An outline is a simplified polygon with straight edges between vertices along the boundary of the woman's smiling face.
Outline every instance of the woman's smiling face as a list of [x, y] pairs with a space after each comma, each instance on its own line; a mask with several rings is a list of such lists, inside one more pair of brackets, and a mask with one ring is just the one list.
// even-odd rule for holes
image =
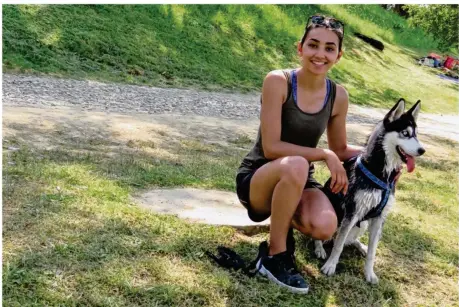
[[314, 74], [322, 75], [327, 73], [330, 68], [338, 61], [342, 54], [339, 50], [339, 39], [336, 33], [326, 28], [321, 27], [310, 30], [303, 44], [299, 43], [298, 46], [298, 54], [301, 58], [302, 62], [304, 68]]

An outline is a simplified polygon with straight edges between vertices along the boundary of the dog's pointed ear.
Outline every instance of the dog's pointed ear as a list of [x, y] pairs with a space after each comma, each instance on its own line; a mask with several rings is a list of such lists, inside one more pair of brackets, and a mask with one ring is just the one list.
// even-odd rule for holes
[[418, 100], [410, 109], [407, 113], [411, 113], [411, 114], [416, 122], [419, 112], [421, 108], [420, 100]]
[[384, 119], [384, 124], [387, 124], [396, 120], [404, 113], [405, 107], [405, 100], [402, 98], [399, 99], [399, 100], [393, 107], [386, 115]]

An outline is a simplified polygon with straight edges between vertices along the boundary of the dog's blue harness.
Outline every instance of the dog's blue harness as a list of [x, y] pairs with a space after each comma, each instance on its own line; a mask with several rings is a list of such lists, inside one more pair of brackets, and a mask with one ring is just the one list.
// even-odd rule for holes
[[363, 164], [361, 160], [361, 156], [359, 156], [356, 162], [358, 167], [366, 177], [383, 190], [382, 200], [377, 206], [369, 211], [359, 223], [366, 220], [380, 216], [387, 203], [392, 190], [395, 184], [395, 176], [391, 182], [387, 184], [382, 181], [370, 172]]

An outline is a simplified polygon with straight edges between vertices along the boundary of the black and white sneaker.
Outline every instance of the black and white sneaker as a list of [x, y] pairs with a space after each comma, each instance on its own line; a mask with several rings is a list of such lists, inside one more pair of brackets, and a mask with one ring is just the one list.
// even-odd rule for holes
[[299, 293], [304, 294], [308, 293], [309, 286], [305, 280], [298, 271], [295, 265], [295, 258], [288, 249], [287, 251], [271, 256], [262, 257], [257, 264], [257, 268], [259, 268], [259, 272], [270, 280], [294, 293]]

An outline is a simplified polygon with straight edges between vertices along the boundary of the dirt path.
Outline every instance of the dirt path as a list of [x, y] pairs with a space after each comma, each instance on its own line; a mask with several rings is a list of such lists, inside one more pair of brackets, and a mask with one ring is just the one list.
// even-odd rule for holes
[[[14, 135], [38, 146], [60, 146], [63, 130], [69, 138], [86, 137], [109, 139], [116, 143], [122, 143], [132, 139], [162, 141], [164, 135], [201, 139], [205, 141], [227, 144], [228, 140], [240, 135], [254, 139], [258, 128], [259, 98], [257, 94], [238, 94], [205, 92], [193, 90], [169, 89], [53, 78], [22, 75], [3, 74], [3, 137]], [[418, 121], [421, 138], [428, 140], [447, 139], [459, 142], [459, 116], [425, 114], [421, 113]], [[350, 143], [362, 144], [373, 126], [384, 116], [385, 110], [367, 108], [351, 105], [349, 110], [347, 127]]]

